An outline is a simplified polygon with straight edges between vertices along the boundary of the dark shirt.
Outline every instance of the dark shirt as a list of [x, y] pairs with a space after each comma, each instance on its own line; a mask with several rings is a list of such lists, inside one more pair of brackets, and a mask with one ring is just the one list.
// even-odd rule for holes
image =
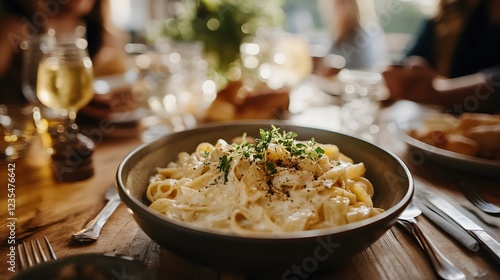
[[[464, 76], [479, 72], [484, 72], [494, 76], [498, 82], [500, 75], [500, 22], [491, 23], [489, 13], [489, 0], [481, 0], [475, 8], [460, 35], [456, 47], [453, 52], [448, 78], [454, 78]], [[413, 45], [406, 56], [419, 56], [425, 58], [434, 68], [436, 63], [433, 50], [435, 34], [435, 22], [431, 19], [425, 21]]]

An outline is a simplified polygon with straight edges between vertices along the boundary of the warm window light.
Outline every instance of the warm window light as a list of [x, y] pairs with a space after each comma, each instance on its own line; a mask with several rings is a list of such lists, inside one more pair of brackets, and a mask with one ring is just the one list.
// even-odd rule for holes
[[286, 56], [283, 52], [279, 52], [274, 55], [274, 62], [279, 65], [283, 65], [286, 61]]
[[169, 57], [171, 62], [175, 64], [176, 64], [180, 62], [181, 58], [180, 54], [176, 52], [172, 52], [174, 53], [171, 53]]
[[145, 1], [143, 0], [110, 0], [110, 18], [113, 24], [120, 28], [120, 29], [129, 31], [132, 30], [136, 31], [140, 31], [144, 30], [151, 17], [150, 12], [150, 0]]
[[249, 56], [249, 57], [244, 58], [243, 63], [244, 61], [244, 66], [249, 69], [256, 69], [258, 67], [259, 63], [259, 61], [257, 57], [253, 56]]
[[249, 55], [255, 56], [255, 55], [259, 54], [260, 50], [260, 48], [258, 44], [254, 43], [244, 43], [241, 45], [242, 53]]
[[128, 22], [131, 17], [131, 0], [110, 0], [110, 5], [111, 19], [115, 25], [116, 25], [122, 28], [128, 25]]

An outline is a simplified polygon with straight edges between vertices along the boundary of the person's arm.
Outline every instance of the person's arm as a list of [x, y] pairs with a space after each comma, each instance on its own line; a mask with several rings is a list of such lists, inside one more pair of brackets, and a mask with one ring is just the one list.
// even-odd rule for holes
[[433, 69], [419, 66], [409, 67], [397, 67], [389, 69], [383, 73], [386, 85], [393, 100], [403, 99], [410, 100], [421, 104], [436, 105], [446, 108], [446, 111], [455, 114], [460, 114], [466, 112], [485, 112], [492, 113], [500, 111], [500, 78], [499, 71], [491, 69], [466, 76], [450, 79], [443, 78], [437, 75]]
[[124, 49], [125, 43], [125, 39], [120, 36], [116, 34], [105, 31], [104, 33], [103, 44], [101, 48], [94, 58], [93, 60], [94, 66], [94, 72], [95, 76], [103, 76], [119, 74], [122, 74], [127, 71], [126, 66], [127, 56]]
[[437, 96], [434, 103], [448, 108], [453, 114], [460, 114], [464, 112], [487, 112], [491, 113], [500, 112], [500, 68], [492, 69], [465, 76], [451, 79], [434, 79], [433, 86], [437, 92]]

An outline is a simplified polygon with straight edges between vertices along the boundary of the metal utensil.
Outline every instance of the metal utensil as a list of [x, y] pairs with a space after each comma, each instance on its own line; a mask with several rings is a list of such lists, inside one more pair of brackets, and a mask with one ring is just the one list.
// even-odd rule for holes
[[479, 209], [485, 213], [492, 215], [500, 215], [500, 207], [493, 204], [487, 201], [472, 187], [464, 182], [461, 182], [459, 185], [462, 192], [467, 199], [474, 205]]
[[37, 239], [30, 241], [30, 246], [24, 241], [20, 244], [17, 247], [20, 264], [20, 269], [23, 270], [38, 264], [52, 260], [56, 260], [57, 258], [55, 253], [47, 237], [44, 236], [45, 245], [48, 256], [49, 254], [50, 260], [46, 255], [39, 240]]
[[93, 219], [81, 230], [73, 234], [72, 237], [74, 240], [82, 242], [95, 241], [99, 238], [99, 236], [101, 229], [120, 203], [120, 198], [115, 186], [113, 185], [106, 191], [105, 197], [108, 201], [104, 208], [100, 212], [97, 216]]
[[442, 279], [466, 279], [465, 275], [448, 260], [437, 248], [424, 234], [421, 230], [415, 218], [421, 215], [422, 211], [415, 206], [410, 204], [404, 211], [400, 217], [398, 218], [398, 222], [406, 228], [414, 237], [418, 242], [421, 247], [426, 253], [431, 261], [436, 272]]
[[470, 234], [479, 241], [483, 249], [488, 252], [497, 263], [500, 263], [500, 243], [491, 236], [480, 226], [466, 216], [456, 208], [450, 203], [444, 199], [436, 196], [428, 196], [427, 200], [448, 216], [452, 219], [463, 228]]

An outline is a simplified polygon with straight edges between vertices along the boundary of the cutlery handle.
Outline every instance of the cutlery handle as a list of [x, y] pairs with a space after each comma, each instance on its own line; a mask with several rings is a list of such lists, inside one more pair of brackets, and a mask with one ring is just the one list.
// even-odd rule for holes
[[418, 225], [415, 220], [407, 220], [407, 229], [412, 233], [419, 243], [430, 259], [434, 267], [436, 272], [442, 279], [451, 280], [466, 279], [465, 275], [447, 259], [429, 239], [423, 233]]
[[83, 229], [72, 235], [72, 238], [77, 241], [83, 242], [88, 241], [96, 241], [99, 237], [100, 231], [108, 219], [118, 206], [122, 200], [118, 199], [111, 199], [94, 219], [91, 220]]
[[476, 237], [481, 244], [483, 249], [485, 249], [494, 259], [497, 263], [500, 263], [500, 243], [499, 243], [492, 237], [487, 233], [485, 231], [479, 230], [471, 230], [470, 232]]

